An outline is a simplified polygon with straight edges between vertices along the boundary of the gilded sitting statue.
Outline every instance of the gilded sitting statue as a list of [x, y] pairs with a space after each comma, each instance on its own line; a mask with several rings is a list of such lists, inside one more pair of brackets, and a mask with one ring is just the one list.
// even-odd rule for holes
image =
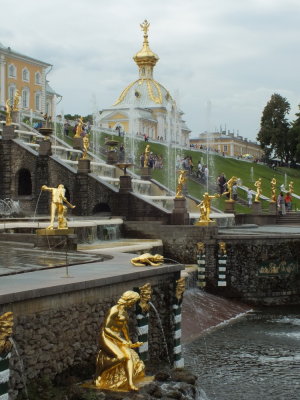
[[129, 337], [128, 326], [128, 315], [126, 309], [131, 307], [140, 299], [140, 295], [136, 292], [132, 291], [126, 291], [112, 308], [108, 312], [106, 316], [102, 327], [100, 333], [99, 341], [100, 349], [97, 356], [96, 363], [96, 369], [95, 384], [98, 388], [110, 390], [139, 390], [134, 384], [134, 380], [143, 377], [145, 367], [143, 361], [140, 360], [138, 354], [132, 349], [142, 345], [142, 342], [132, 343]]

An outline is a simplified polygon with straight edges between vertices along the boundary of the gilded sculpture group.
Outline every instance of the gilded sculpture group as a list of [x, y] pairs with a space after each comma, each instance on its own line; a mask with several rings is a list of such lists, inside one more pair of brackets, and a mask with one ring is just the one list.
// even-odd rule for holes
[[[149, 311], [149, 303], [152, 293], [151, 284], [146, 284], [138, 289], [140, 293], [130, 290], [123, 293], [117, 302], [117, 304], [110, 308], [105, 317], [99, 336], [99, 351], [96, 358], [96, 370], [94, 384], [99, 389], [127, 391], [137, 391], [136, 382], [145, 376], [145, 366], [138, 354], [134, 349], [138, 348], [144, 344], [138, 341], [133, 343], [130, 339], [128, 325], [128, 315], [127, 310], [133, 307], [138, 301], [143, 313]], [[176, 283], [175, 295], [178, 300], [182, 299], [185, 288], [185, 278], [180, 278]]]

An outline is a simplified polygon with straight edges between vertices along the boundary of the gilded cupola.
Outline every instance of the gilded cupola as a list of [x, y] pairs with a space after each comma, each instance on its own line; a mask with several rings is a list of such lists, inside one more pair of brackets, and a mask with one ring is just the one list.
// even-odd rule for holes
[[148, 39], [148, 32], [150, 24], [146, 19], [142, 24], [140, 24], [141, 28], [144, 33], [144, 39], [142, 48], [133, 58], [139, 68], [139, 75], [141, 79], [148, 78], [153, 79], [153, 68], [156, 64], [159, 59], [159, 57], [150, 49]]

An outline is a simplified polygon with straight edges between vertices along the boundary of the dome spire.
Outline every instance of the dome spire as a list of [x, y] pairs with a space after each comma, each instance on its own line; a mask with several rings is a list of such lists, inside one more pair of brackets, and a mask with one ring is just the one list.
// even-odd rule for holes
[[139, 25], [144, 33], [144, 39], [142, 48], [133, 58], [139, 68], [139, 74], [141, 79], [153, 79], [153, 68], [156, 64], [159, 59], [159, 57], [150, 49], [148, 39], [148, 32], [150, 24], [147, 20], [143, 20], [145, 21]]

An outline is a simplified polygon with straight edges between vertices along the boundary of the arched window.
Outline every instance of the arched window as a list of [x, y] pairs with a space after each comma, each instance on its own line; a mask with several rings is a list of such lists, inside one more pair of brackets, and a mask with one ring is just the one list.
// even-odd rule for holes
[[25, 108], [29, 108], [29, 101], [30, 93], [29, 88], [24, 88], [22, 91], [22, 107]]
[[41, 92], [36, 92], [35, 95], [35, 107], [36, 111], [41, 111]]
[[23, 168], [19, 170], [18, 175], [18, 196], [27, 196], [32, 194], [32, 185], [31, 174], [29, 170], [24, 168]]
[[36, 84], [40, 85], [41, 83], [41, 74], [40, 72], [36, 72], [35, 75], [35, 84]]
[[8, 69], [8, 77], [12, 78], [16, 78], [16, 68], [14, 64], [9, 64]]
[[29, 82], [29, 70], [26, 68], [25, 67], [22, 71], [22, 80], [26, 82]]
[[15, 92], [16, 90], [16, 86], [13, 84], [9, 86], [8, 89], [8, 98], [10, 99], [10, 103], [13, 104]]
[[106, 203], [99, 203], [95, 205], [93, 209], [92, 214], [105, 213], [111, 213], [111, 210], [108, 204]]

